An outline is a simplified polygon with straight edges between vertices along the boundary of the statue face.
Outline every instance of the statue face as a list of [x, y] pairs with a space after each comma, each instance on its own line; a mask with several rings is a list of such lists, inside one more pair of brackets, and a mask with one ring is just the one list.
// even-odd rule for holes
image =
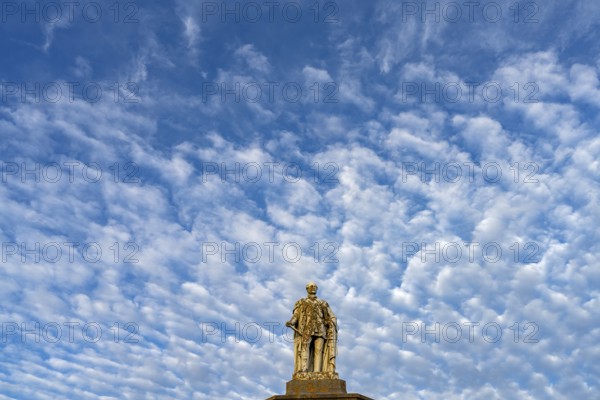
[[309, 283], [306, 288], [308, 294], [315, 295], [317, 292], [318, 288], [316, 284], [314, 283]]

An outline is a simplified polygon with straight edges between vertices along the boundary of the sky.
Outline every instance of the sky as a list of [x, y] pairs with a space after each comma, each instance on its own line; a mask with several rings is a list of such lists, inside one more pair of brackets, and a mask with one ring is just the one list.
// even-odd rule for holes
[[286, 1], [86, 1], [77, 2], [2, 2], [0, 13], [0, 232], [1, 240], [0, 289], [0, 399], [263, 399], [283, 392], [293, 373], [292, 333], [284, 325], [311, 280], [339, 319], [337, 371], [350, 390], [377, 399], [596, 399], [600, 390], [600, 232], [600, 139], [598, 135], [600, 99], [600, 3], [589, 1]]

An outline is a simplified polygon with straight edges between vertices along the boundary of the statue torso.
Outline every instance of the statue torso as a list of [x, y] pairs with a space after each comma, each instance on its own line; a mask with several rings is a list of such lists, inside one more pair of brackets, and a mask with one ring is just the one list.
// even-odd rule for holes
[[326, 322], [328, 316], [327, 313], [328, 306], [325, 301], [317, 298], [312, 299], [310, 298], [302, 298], [295, 304], [298, 309], [298, 330], [305, 336], [319, 336], [325, 338], [327, 333]]

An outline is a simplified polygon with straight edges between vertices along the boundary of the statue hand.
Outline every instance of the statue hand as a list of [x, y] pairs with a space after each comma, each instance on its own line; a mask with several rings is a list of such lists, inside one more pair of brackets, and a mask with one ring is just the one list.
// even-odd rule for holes
[[292, 321], [287, 321], [285, 324], [286, 326], [291, 327], [293, 326]]

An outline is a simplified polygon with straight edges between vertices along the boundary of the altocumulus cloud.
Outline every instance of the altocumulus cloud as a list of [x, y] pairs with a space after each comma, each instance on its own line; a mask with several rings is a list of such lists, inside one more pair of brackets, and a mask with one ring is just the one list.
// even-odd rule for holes
[[[600, 145], [596, 129], [600, 95], [595, 22], [599, 7], [576, 3], [501, 6], [504, 18], [496, 24], [477, 13], [456, 23], [398, 5], [344, 2], [315, 14], [312, 2], [299, 2], [304, 18], [294, 24], [279, 15], [257, 22], [209, 14], [203, 6], [149, 2], [111, 14], [99, 22], [76, 21], [51, 28], [18, 19], [3, 26], [5, 52], [18, 50], [14, 65], [0, 68], [4, 96], [0, 105], [2, 281], [0, 388], [3, 398], [139, 398], [258, 399], [280, 392], [291, 373], [292, 349], [282, 325], [308, 280], [315, 280], [340, 320], [338, 370], [351, 389], [378, 399], [593, 398], [598, 389], [600, 342], [598, 295], [598, 184]], [[58, 82], [61, 86], [83, 77], [104, 87], [102, 99], [93, 102], [79, 92], [55, 102], [34, 98], [35, 83]], [[265, 89], [259, 100], [225, 92], [238, 85]], [[281, 92], [282, 86], [301, 88], [303, 97], [293, 102]], [[449, 2], [427, 2], [428, 10], [446, 10]], [[23, 33], [27, 24], [38, 26], [38, 36]], [[127, 12], [136, 14], [138, 23], [122, 23]], [[23, 100], [21, 81], [31, 90]], [[323, 19], [333, 9], [336, 21]], [[527, 15], [539, 21], [525, 25]]]

